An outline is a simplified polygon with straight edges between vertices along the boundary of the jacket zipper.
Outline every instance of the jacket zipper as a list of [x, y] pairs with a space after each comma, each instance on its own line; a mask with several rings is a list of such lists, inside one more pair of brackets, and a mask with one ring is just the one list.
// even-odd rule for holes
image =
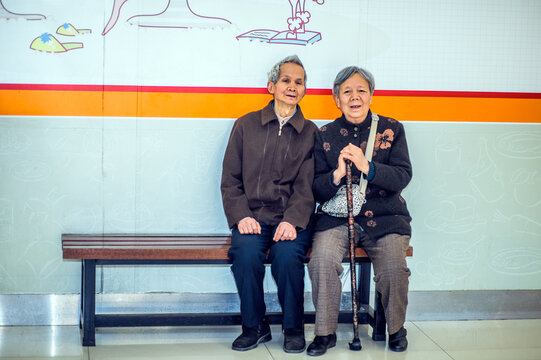
[[276, 155], [280, 144], [280, 140], [282, 131], [282, 126], [280, 125], [278, 134], [278, 138], [274, 148], [272, 161], [271, 170], [271, 174], [275, 167], [276, 157]]

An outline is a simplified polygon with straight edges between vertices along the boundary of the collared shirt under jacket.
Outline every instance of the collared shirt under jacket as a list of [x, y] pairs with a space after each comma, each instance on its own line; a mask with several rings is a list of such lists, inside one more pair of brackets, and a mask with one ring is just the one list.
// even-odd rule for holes
[[315, 203], [312, 191], [312, 185], [314, 174], [314, 161], [313, 156], [314, 134], [318, 130], [316, 125], [304, 118], [301, 110], [298, 106], [295, 114], [281, 129], [271, 101], [267, 106], [260, 110], [249, 113], [236, 120], [231, 133], [224, 157], [221, 185], [222, 199], [226, 217], [230, 228], [246, 217], [251, 217], [268, 225], [276, 225], [283, 220], [300, 229], [306, 228], [314, 211]]

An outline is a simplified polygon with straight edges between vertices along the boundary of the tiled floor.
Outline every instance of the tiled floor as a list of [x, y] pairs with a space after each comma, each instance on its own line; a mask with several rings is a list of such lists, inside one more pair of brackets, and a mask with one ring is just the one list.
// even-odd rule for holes
[[[155, 328], [117, 328], [99, 329], [96, 336], [97, 347], [81, 347], [78, 326], [45, 326], [37, 327], [28, 326], [24, 327], [0, 327], [0, 359], [195, 359], [199, 360], [256, 359], [315, 359], [305, 354], [285, 354], [281, 348], [282, 337], [279, 326], [272, 326], [273, 340], [247, 352], [238, 352], [230, 350], [231, 342], [239, 334], [239, 327], [189, 327]], [[433, 321], [407, 322], [409, 349], [403, 353], [395, 353], [388, 350], [385, 342], [373, 342], [368, 334], [369, 328], [365, 324], [359, 327], [363, 349], [359, 352], [349, 351], [348, 344], [352, 337], [351, 325], [340, 325], [337, 346], [329, 350], [321, 359], [359, 359], [478, 360], [488, 359], [495, 360], [541, 360], [541, 319], [531, 320], [463, 321]], [[306, 325], [307, 340], [312, 340], [313, 325]]]

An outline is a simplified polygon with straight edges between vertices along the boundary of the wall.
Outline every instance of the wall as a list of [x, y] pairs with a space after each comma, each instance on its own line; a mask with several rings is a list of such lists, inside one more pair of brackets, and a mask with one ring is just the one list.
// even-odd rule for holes
[[[0, 5], [0, 209], [0, 294], [76, 294], [80, 288], [80, 263], [62, 260], [60, 239], [61, 233], [140, 232], [227, 233], [218, 186], [223, 153], [234, 118], [263, 106], [271, 98], [266, 93], [266, 73], [274, 63], [288, 54], [298, 54], [307, 68], [309, 92], [301, 103], [304, 112], [320, 126], [339, 115], [329, 94], [334, 75], [346, 65], [358, 64], [372, 71], [377, 81], [373, 111], [404, 121], [415, 175], [404, 194], [413, 217], [412, 291], [463, 290], [538, 290], [541, 283], [541, 122], [541, 2], [537, 1], [325, 1], [321, 5], [309, 0], [305, 5], [311, 16], [304, 35], [298, 33], [296, 43], [291, 38], [270, 43], [238, 36], [257, 29], [285, 30], [291, 13], [289, 1], [206, 0], [178, 1], [57, 1], [1, 0]], [[235, 292], [233, 280], [228, 268], [170, 267], [140, 268], [108, 267], [99, 271], [99, 289], [107, 294], [158, 291]], [[50, 53], [55, 47], [43, 41], [31, 48], [32, 41], [48, 32], [71, 51]], [[74, 37], [57, 34], [55, 30], [67, 21], [80, 31]], [[266, 288], [274, 288], [268, 275]], [[135, 15], [160, 13], [160, 17]]]

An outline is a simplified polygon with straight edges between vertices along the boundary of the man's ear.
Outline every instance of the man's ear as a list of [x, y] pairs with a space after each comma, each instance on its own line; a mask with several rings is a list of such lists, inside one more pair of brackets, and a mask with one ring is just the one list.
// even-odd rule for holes
[[271, 81], [268, 81], [267, 85], [267, 89], [270, 94], [274, 95], [275, 88], [275, 84]]

